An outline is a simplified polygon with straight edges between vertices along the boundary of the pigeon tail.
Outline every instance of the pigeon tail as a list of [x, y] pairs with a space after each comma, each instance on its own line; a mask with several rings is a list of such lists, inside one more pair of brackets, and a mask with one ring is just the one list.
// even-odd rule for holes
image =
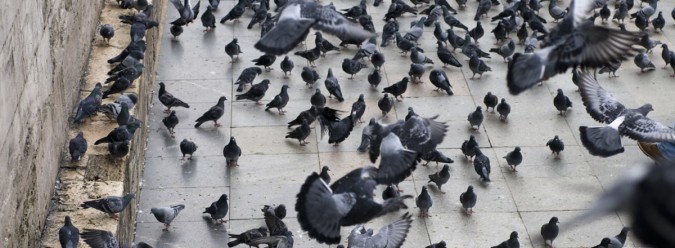
[[579, 126], [580, 134], [580, 138], [584, 147], [586, 147], [591, 155], [603, 157], [609, 157], [624, 152], [624, 149], [621, 142], [619, 131], [610, 126], [598, 127]]
[[401, 209], [408, 209], [407, 205], [405, 205], [404, 200], [407, 199], [411, 199], [414, 197], [411, 195], [405, 195], [403, 196], [399, 196], [385, 200], [382, 205], [382, 208], [378, 216], [381, 216], [387, 214], [391, 212], [397, 211]]

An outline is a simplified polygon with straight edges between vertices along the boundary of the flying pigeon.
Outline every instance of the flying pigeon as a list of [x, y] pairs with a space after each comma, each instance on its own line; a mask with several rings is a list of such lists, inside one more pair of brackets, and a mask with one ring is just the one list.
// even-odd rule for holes
[[429, 181], [428, 183], [434, 182], [437, 186], [441, 193], [445, 194], [445, 193], [441, 188], [443, 184], [447, 183], [450, 178], [449, 168], [449, 164], [445, 164], [441, 170], [433, 174], [429, 175]]
[[183, 156], [182, 156], [181, 160], [184, 160], [186, 154], [189, 154], [188, 160], [191, 160], [194, 152], [197, 150], [198, 146], [193, 142], [186, 139], [183, 139], [180, 144], [180, 149]]
[[506, 121], [509, 114], [510, 114], [511, 110], [511, 106], [506, 102], [505, 98], [502, 98], [500, 103], [497, 105], [496, 109], [500, 116], [499, 117], [501, 121]]
[[506, 154], [503, 158], [506, 159], [507, 163], [511, 168], [513, 171], [517, 171], [515, 167], [519, 165], [522, 163], [523, 157], [521, 152], [521, 148], [518, 146], [514, 148], [514, 150]]
[[70, 216], [65, 216], [64, 224], [59, 230], [59, 242], [62, 248], [74, 248], [78, 247], [79, 240], [80, 238], [79, 229], [73, 225]]
[[86, 139], [84, 139], [83, 134], [84, 133], [80, 131], [77, 135], [77, 136], [70, 140], [69, 143], [69, 152], [71, 156], [71, 162], [76, 162], [80, 161], [81, 157], [86, 153], [88, 146]]
[[227, 101], [226, 97], [222, 96], [221, 98], [220, 96], [218, 103], [214, 106], [212, 107], [194, 122], [197, 122], [194, 127], [197, 128], [202, 124], [205, 122], [209, 121], [213, 121], [215, 127], [219, 127], [222, 125], [217, 122], [218, 118], [219, 119], [223, 116], [224, 112], [224, 103], [226, 99]]
[[489, 176], [491, 171], [490, 161], [489, 158], [482, 153], [479, 147], [475, 147], [474, 150], [475, 154], [475, 158], [473, 160], [474, 168], [476, 172], [480, 177], [481, 180], [485, 182], [489, 182], [491, 181]]
[[216, 221], [221, 223], [223, 222], [227, 222], [227, 220], [223, 220], [227, 214], [229, 209], [228, 202], [228, 197], [226, 194], [222, 194], [217, 201], [213, 202], [209, 207], [205, 208], [205, 211], [202, 213], [208, 213], [212, 219]]
[[366, 230], [362, 224], [357, 225], [351, 232], [347, 240], [348, 247], [353, 248], [400, 247], [401, 247], [404, 242], [411, 227], [412, 220], [410, 214], [406, 213], [398, 219], [391, 223], [381, 228], [377, 234], [372, 233], [372, 229]]
[[544, 224], [541, 228], [540, 233], [544, 240], [545, 244], [545, 246], [548, 246], [553, 247], [553, 242], [556, 238], [558, 236], [559, 230], [558, 224], [559, 222], [557, 217], [552, 217], [548, 223]]
[[168, 231], [168, 229], [172, 221], [176, 218], [179, 213], [185, 208], [185, 205], [181, 204], [176, 204], [178, 205], [173, 205], [169, 207], [156, 207], [151, 208], [151, 212], [157, 220], [165, 225], [165, 229], [163, 229]]
[[550, 149], [555, 156], [555, 159], [560, 159], [560, 154], [564, 149], [564, 143], [559, 139], [558, 135], [555, 135], [553, 139], [549, 140], [546, 144]]
[[234, 136], [231, 136], [229, 143], [225, 146], [223, 150], [223, 154], [226, 159], [226, 163], [227, 167], [235, 167], [239, 166], [238, 161], [238, 160], [242, 153], [241, 148], [237, 145], [236, 140]]
[[86, 201], [79, 206], [84, 209], [93, 208], [108, 214], [112, 219], [118, 220], [118, 213], [122, 212], [129, 204], [136, 194], [130, 192], [125, 195], [121, 197], [117, 196], [109, 196], [104, 198], [88, 201]]
[[175, 97], [170, 93], [166, 90], [166, 85], [162, 82], [159, 83], [160, 87], [158, 92], [158, 96], [160, 101], [163, 105], [167, 107], [167, 109], [163, 112], [167, 113], [171, 112], [171, 108], [174, 107], [180, 107], [189, 108], [190, 106], [186, 103], [179, 99]]
[[469, 185], [466, 191], [460, 194], [460, 204], [461, 202], [463, 208], [467, 214], [471, 215], [473, 212], [473, 207], [476, 205], [477, 201], [477, 196], [474, 191], [472, 185]]
[[327, 132], [329, 136], [328, 141], [329, 144], [333, 144], [336, 146], [347, 138], [348, 138], [352, 131], [356, 120], [355, 116], [356, 112], [351, 112], [351, 114], [344, 118], [340, 120], [329, 120], [333, 117], [326, 118], [322, 115], [318, 115], [321, 128], [321, 132], [322, 136]]

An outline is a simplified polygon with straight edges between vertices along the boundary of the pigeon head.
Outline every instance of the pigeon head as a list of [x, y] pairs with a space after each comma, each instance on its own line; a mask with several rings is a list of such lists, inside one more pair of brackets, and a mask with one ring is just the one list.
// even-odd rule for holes
[[364, 100], [364, 95], [362, 94], [360, 94], [358, 100], [359, 102], [363, 102]]
[[176, 113], [173, 109], [170, 114], [170, 116], [175, 116], [176, 114]]
[[426, 186], [422, 186], [422, 193], [423, 195], [426, 191], [427, 193], [427, 187]]
[[322, 33], [318, 31], [316, 31], [315, 34], [315, 36], [320, 37], [322, 37]]
[[521, 151], [521, 148], [518, 146], [514, 148], [514, 151], [519, 152]]
[[230, 143], [235, 143], [236, 145], [236, 140], [234, 136], [231, 136], [230, 141]]
[[444, 171], [445, 171], [449, 170], [449, 165], [448, 164], [444, 164], [444, 165], [442, 169]]
[[623, 227], [619, 235], [620, 236], [626, 236], [627, 234], [631, 229], [630, 227]]
[[482, 111], [482, 107], [481, 106], [477, 106], [475, 111], [477, 112], [481, 112]]
[[637, 111], [643, 115], [645, 116], [650, 112], [654, 110], [652, 105], [650, 104], [644, 104], [644, 105], [638, 108]]
[[131, 94], [127, 94], [127, 96], [132, 102], [132, 103], [136, 104], [138, 100], [138, 96], [134, 93], [129, 93]]
[[501, 103], [506, 103], [506, 102], [505, 98], [502, 98], [501, 101]]
[[102, 85], [99, 81], [95, 86], [94, 90], [92, 91], [100, 91], [100, 90], [102, 86]]
[[236, 44], [238, 43], [238, 39], [236, 38], [234, 38], [231, 43]]
[[559, 94], [563, 94], [563, 90], [559, 88], [558, 90], [557, 88], [557, 93]]
[[134, 198], [135, 196], [136, 195], [132, 192], [127, 193], [125, 196], [123, 196], [124, 201], [127, 202]]
[[223, 104], [225, 100], [226, 100], [228, 99], [224, 96], [221, 96], [219, 99], [218, 104]]
[[270, 83], [271, 82], [267, 79], [265, 79], [260, 82], [260, 83], [264, 85], [269, 85]]
[[73, 226], [73, 224], [72, 224], [70, 216], [65, 216], [64, 225], [65, 226]]
[[80, 131], [77, 135], [78, 138], [83, 138], [83, 132]]
[[369, 121], [368, 127], [369, 126], [370, 126], [374, 125], [376, 121], [375, 118], [371, 118]]
[[611, 240], [608, 238], [606, 237], [602, 239], [600, 245], [604, 247], [608, 247], [609, 244], [610, 246]]
[[518, 237], [518, 233], [515, 231], [514, 231], [510, 234], [510, 238], [513, 239], [517, 239]]
[[472, 141], [475, 141], [475, 136], [474, 135], [470, 135], [470, 139], [468, 140]]
[[469, 185], [467, 189], [467, 191], [468, 193], [473, 192], [473, 188], [474, 189], [472, 185]]
[[287, 85], [283, 85], [282, 87], [282, 91], [285, 91], [289, 88], [291, 88]]
[[555, 135], [554, 138], [554, 140], [559, 140], [559, 136], [557, 135]]
[[323, 166], [322, 169], [322, 171], [320, 172], [324, 173], [331, 170], [329, 168], [328, 166]]
[[476, 146], [475, 148], [474, 146], [474, 151], [476, 155], [476, 157], [483, 155], [478, 146]]
[[160, 89], [160, 90], [165, 88], [165, 83], [161, 82], [159, 83]]
[[223, 201], [228, 199], [228, 198], [227, 194], [222, 194], [218, 201]]
[[550, 225], [554, 225], [560, 223], [557, 217], [552, 217], [549, 222]]

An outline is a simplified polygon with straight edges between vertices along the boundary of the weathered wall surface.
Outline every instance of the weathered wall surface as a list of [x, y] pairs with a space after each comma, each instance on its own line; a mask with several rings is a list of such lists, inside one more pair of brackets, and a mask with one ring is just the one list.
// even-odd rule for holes
[[30, 0], [18, 1], [0, 0], [0, 197], [0, 241], [1, 247], [37, 247], [49, 205], [64, 144], [67, 138], [66, 130], [74, 105], [79, 98], [81, 80], [90, 50], [90, 43], [95, 32], [103, 0], [80, 1], [72, 0]]

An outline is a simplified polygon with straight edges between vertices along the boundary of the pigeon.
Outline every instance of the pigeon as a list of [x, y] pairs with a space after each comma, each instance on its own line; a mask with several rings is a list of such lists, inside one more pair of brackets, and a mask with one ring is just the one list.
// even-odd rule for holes
[[475, 136], [471, 135], [470, 136], [469, 140], [465, 140], [462, 144], [461, 147], [462, 152], [467, 160], [472, 161], [474, 156], [475, 156], [475, 149], [473, 148], [479, 147], [479, 146], [475, 139]]
[[650, 71], [651, 71], [655, 70], [655, 66], [651, 61], [646, 53], [642, 52], [638, 54], [637, 54], [634, 59], [635, 64], [640, 68], [641, 72]]
[[86, 139], [84, 139], [83, 134], [84, 133], [80, 131], [77, 135], [77, 136], [70, 140], [69, 143], [69, 152], [71, 156], [71, 162], [76, 162], [80, 161], [81, 157], [86, 153], [88, 146]]
[[228, 242], [228, 247], [232, 247], [236, 246], [240, 244], [248, 244], [253, 240], [259, 239], [267, 236], [268, 231], [266, 227], [260, 227], [258, 228], [254, 228], [246, 231], [240, 234], [228, 234], [230, 238], [235, 238], [235, 240]]
[[[397, 185], [411, 175], [416, 165], [417, 152], [404, 147], [403, 140], [408, 147], [418, 149], [429, 143], [428, 136], [433, 132], [439, 132], [435, 130], [437, 122], [425, 124], [414, 126], [410, 125], [406, 125], [407, 121], [401, 123], [400, 128], [418, 128], [412, 132], [408, 131], [406, 133], [400, 132], [398, 135], [391, 132], [386, 132], [381, 124], [376, 123], [371, 140], [369, 155], [372, 163], [381, 153], [378, 178], [376, 178], [377, 183], [386, 185], [393, 184]], [[427, 143], [421, 143], [421, 139], [427, 139]], [[416, 137], [410, 137], [413, 135], [420, 135]], [[412, 129], [399, 130], [402, 131], [411, 130]], [[428, 118], [424, 120], [431, 122]], [[376, 146], [380, 148], [375, 151]]]
[[350, 115], [340, 120], [331, 120], [328, 118], [324, 118], [324, 115], [319, 115], [320, 124], [321, 128], [322, 137], [327, 131], [329, 135], [328, 143], [337, 146], [347, 138], [348, 138], [352, 131], [354, 126], [355, 119], [355, 112], [351, 112]]
[[362, 130], [362, 135], [361, 142], [358, 148], [357, 149], [358, 152], [364, 153], [369, 146], [371, 137], [372, 135], [372, 130], [375, 123], [375, 118], [371, 118], [367, 126], [365, 126]]
[[175, 138], [175, 134], [174, 129], [177, 124], [178, 126], [179, 120], [176, 115], [176, 113], [175, 111], [171, 111], [170, 115], [162, 119], [162, 122], [164, 125], [168, 130], [172, 138]]
[[572, 103], [568, 97], [564, 95], [563, 90], [559, 88], [558, 90], [557, 88], [557, 94], [553, 99], [553, 104], [558, 111], [559, 111], [559, 115], [566, 116], [567, 110], [572, 107]]
[[315, 239], [318, 243], [336, 244], [341, 241], [340, 226], [348, 226], [367, 222], [379, 216], [407, 207], [403, 201], [413, 197], [408, 195], [392, 198], [380, 203], [373, 199], [373, 191], [376, 185], [376, 178], [383, 174], [397, 173], [391, 167], [378, 168], [370, 166], [355, 169], [339, 179], [329, 187], [320, 177], [318, 173], [314, 172], [303, 183], [297, 197], [295, 208], [297, 212], [297, 218], [303, 231], [307, 231], [309, 237]]
[[241, 155], [242, 154], [241, 149], [237, 144], [234, 136], [231, 136], [229, 143], [225, 146], [223, 150], [223, 154], [226, 160], [226, 163], [227, 167], [239, 167], [238, 160]]
[[637, 39], [638, 33], [616, 30], [601, 26], [597, 26], [585, 19], [585, 15], [592, 7], [592, 1], [574, 1], [569, 8], [570, 12], [565, 17], [550, 33], [545, 36], [541, 49], [531, 54], [515, 53], [508, 66], [507, 77], [507, 84], [510, 93], [516, 95], [530, 88], [539, 82], [566, 71], [569, 67], [596, 68], [611, 60], [620, 60], [632, 54], [635, 50], [632, 46]]
[[483, 102], [486, 106], [486, 112], [491, 108], [492, 108], [492, 112], [494, 113], [496, 105], [498, 104], [499, 98], [491, 93], [492, 92], [488, 92], [485, 96], [484, 95]]
[[451, 51], [446, 48], [442, 45], [442, 42], [438, 41], [437, 55], [439, 59], [443, 64], [443, 68], [444, 68], [448, 65], [461, 68], [463, 66], [452, 53]]
[[494, 44], [498, 44], [502, 42], [506, 41], [508, 35], [508, 31], [505, 29], [507, 28], [509, 24], [506, 24], [507, 22], [503, 20], [498, 22], [497, 26], [495, 26], [495, 28], [491, 30], [491, 33], [493, 33], [497, 42]]
[[[614, 247], [609, 245], [611, 245], [611, 240], [608, 238], [606, 237], [602, 239], [600, 244], [596, 246], [592, 247], [593, 248], [601, 248]], [[621, 247], [623, 246], [619, 246], [617, 247]]]
[[418, 15], [415, 9], [404, 2], [405, 1], [399, 0], [393, 0], [386, 13], [385, 12], [384, 21], [388, 21], [393, 18], [395, 22], [398, 17], [400, 17], [405, 13], [410, 13], [414, 15]]
[[670, 63], [672, 70], [673, 68], [674, 73], [669, 76], [671, 77], [675, 77], [675, 53], [671, 53], [670, 56]]
[[622, 61], [618, 60], [614, 61], [610, 61], [603, 66], [599, 71], [598, 69], [598, 74], [608, 73], [608, 74], [610, 78], [615, 77], [619, 77], [616, 75], [616, 71], [618, 70], [622, 63]]
[[125, 195], [121, 197], [117, 196], [109, 196], [104, 198], [88, 201], [86, 201], [79, 206], [84, 209], [93, 208], [108, 214], [112, 219], [118, 220], [118, 213], [122, 212], [129, 204], [136, 194], [130, 192]]
[[274, 27], [276, 22], [271, 13], [267, 12], [269, 13], [266, 13], [266, 17], [264, 21], [260, 24], [261, 29], [261, 33], [260, 37], [262, 38], [263, 37]]
[[435, 38], [437, 39], [437, 43], [442, 44], [444, 48], [448, 40], [449, 36], [449, 35], [447, 31], [442, 29], [440, 22], [436, 21], [434, 24], [434, 29], [433, 33]]
[[165, 231], [169, 228], [171, 223], [185, 207], [185, 205], [181, 204], [176, 204], [178, 205], [173, 205], [169, 207], [155, 207], [151, 208], [151, 212], [157, 220], [165, 225]]
[[105, 24], [102, 26], [101, 27], [99, 32], [103, 39], [109, 44], [110, 39], [115, 36], [115, 31], [111, 25], [109, 24]]
[[537, 47], [539, 43], [539, 41], [537, 37], [537, 32], [536, 30], [524, 41], [523, 46], [525, 47], [524, 52], [528, 54], [532, 54]]
[[395, 33], [399, 31], [399, 25], [397, 21], [393, 20], [389, 20], [384, 24], [382, 33], [381, 38], [381, 42], [380, 46], [382, 47], [386, 47], [393, 38], [395, 38]]
[[401, 54], [406, 55], [408, 51], [412, 50], [410, 49], [416, 46], [415, 42], [407, 39], [401, 36], [401, 34], [397, 31], [395, 34], [396, 40], [396, 44], [399, 49], [401, 49]]
[[247, 26], [247, 29], [252, 29], [255, 24], [262, 23], [267, 17], [268, 9], [265, 1], [262, 1], [262, 2], [261, 6], [256, 9], [255, 8], [254, 14], [249, 23]]
[[635, 25], [641, 32], [645, 32], [649, 25], [649, 21], [648, 18], [642, 15], [637, 15], [635, 18]]
[[285, 54], [299, 44], [308, 33], [311, 27], [336, 36], [342, 40], [364, 40], [376, 35], [363, 29], [357, 24], [350, 21], [344, 16], [335, 10], [329, 7], [320, 5], [314, 1], [304, 0], [290, 0], [283, 8], [278, 17], [277, 25], [264, 36], [255, 44], [255, 48], [266, 53], [277, 55]]
[[548, 246], [553, 247], [553, 242], [558, 235], [559, 231], [559, 228], [557, 224], [559, 223], [558, 218], [556, 217], [552, 217], [548, 223], [544, 224], [541, 228], [540, 233], [544, 240], [545, 244], [545, 246]]
[[245, 11], [245, 5], [240, 2], [236, 4], [235, 4], [231, 10], [222, 18], [221, 17], [220, 23], [223, 24], [231, 20], [235, 23], [237, 23], [242, 22], [238, 19], [242, 17]]
[[471, 79], [475, 79], [475, 75], [478, 73], [481, 79], [483, 73], [488, 71], [492, 71], [490, 67], [486, 65], [484, 61], [480, 59], [479, 58], [477, 54], [473, 53], [470, 58], [469, 62], [469, 66], [473, 74], [471, 78]]
[[399, 247], [403, 244], [411, 226], [412, 221], [410, 213], [405, 213], [402, 217], [387, 225], [382, 227], [377, 234], [372, 233], [372, 229], [366, 230], [362, 224], [357, 225], [351, 232], [347, 240], [348, 247], [352, 248]]
[[514, 150], [506, 154], [503, 158], [506, 159], [507, 163], [515, 173], [516, 170], [516, 166], [520, 165], [522, 163], [523, 157], [521, 152], [521, 148], [518, 146], [514, 148]]
[[294, 68], [294, 64], [292, 60], [290, 60], [288, 56], [285, 56], [283, 60], [281, 61], [280, 65], [281, 69], [284, 73], [284, 77], [287, 78], [288, 76], [289, 73], [290, 75], [293, 68]]
[[657, 8], [657, 2], [660, 0], [647, 0], [648, 4], [647, 6], [641, 8], [639, 11], [632, 14], [631, 15], [631, 19], [636, 17], [638, 16], [642, 16], [646, 18], [648, 18], [652, 16], [655, 12]]
[[427, 18], [426, 16], [422, 16], [418, 21], [411, 23], [411, 27], [409, 31], [402, 37], [413, 42], [417, 42], [421, 37], [423, 33], [424, 25], [423, 25]]
[[129, 140], [125, 140], [123, 141], [117, 141], [108, 143], [108, 151], [112, 158], [116, 160], [116, 159], [120, 159], [127, 155], [130, 151]]
[[[110, 95], [121, 93], [128, 89], [130, 86], [131, 88], [132, 80], [125, 76], [123, 76], [115, 79], [108, 89], [103, 92], [102, 98], [106, 98]], [[126, 70], [126, 72], [129, 72], [136, 69], [131, 68], [133, 69]]]
[[199, 2], [195, 6], [191, 6], [190, 0], [184, 0], [184, 4], [179, 0], [169, 0], [177, 10], [180, 16], [179, 18], [170, 23], [175, 26], [180, 26], [187, 25], [193, 21], [197, 17], [199, 10]]
[[237, 60], [238, 60], [239, 56], [242, 52], [240, 47], [238, 43], [238, 39], [237, 38], [233, 38], [233, 40], [225, 46], [225, 52], [231, 59], [230, 63], [233, 63], [235, 60], [235, 55]]
[[411, 60], [412, 63], [417, 64], [423, 65], [426, 64], [434, 64], [432, 60], [424, 55], [422, 52], [420, 52], [418, 48], [414, 47], [413, 46], [410, 50], [411, 54], [410, 56]]
[[58, 233], [59, 235], [59, 242], [62, 248], [74, 248], [78, 247], [80, 237], [78, 228], [74, 226], [71, 220], [70, 216], [65, 216], [64, 225], [60, 228]]
[[469, 121], [472, 130], [473, 130], [479, 133], [480, 131], [480, 125], [482, 124], [484, 117], [482, 113], [482, 108], [479, 106], [477, 106], [475, 111], [471, 112], [468, 116], [467, 120]]
[[[519, 40], [519, 44], [523, 45], [525, 41], [529, 36], [529, 34], [526, 25], [526, 23], [523, 23], [521, 27], [522, 28], [519, 28], [516, 34]], [[537, 1], [535, 0], [530, 0], [533, 1]]]
[[333, 96], [340, 102], [343, 102], [344, 100], [340, 86], [336, 77], [334, 77], [332, 70], [332, 68], [329, 68], [328, 71], [326, 78], [324, 82], [326, 88], [329, 93], [329, 98]]
[[127, 104], [128, 108], [131, 109], [133, 108], [138, 100], [138, 96], [133, 93], [128, 94], [120, 95], [114, 102], [106, 104], [100, 106], [97, 111], [105, 114], [108, 118], [116, 120], [118, 115], [121, 111], [121, 104], [123, 103]]
[[325, 183], [329, 184], [331, 180], [330, 174], [327, 172], [330, 171], [330, 170], [328, 166], [323, 166], [320, 173], [320, 177]]
[[393, 98], [392, 100], [386, 92], [383, 97], [379, 100], [378, 101], [378, 106], [381, 111], [382, 111], [383, 117], [384, 118], [386, 118], [388, 113], [390, 112], [393, 107], [394, 103]]
[[[446, 248], [446, 244], [445, 241], [441, 241], [438, 243], [432, 244], [428, 246], [424, 247], [427, 248]], [[465, 0], [457, 0], [458, 2], [461, 1], [467, 1]]]
[[326, 103], [326, 98], [321, 92], [319, 88], [317, 88], [315, 92], [316, 93], [312, 95], [310, 99], [310, 104], [311, 102], [312, 106], [320, 107], [324, 107]]
[[424, 166], [428, 165], [429, 162], [436, 162], [437, 167], [439, 162], [446, 163], [454, 163], [454, 161], [441, 152], [435, 149], [434, 150], [426, 153], [422, 154], [421, 159], [425, 161], [426, 161], [426, 163], [422, 165]]
[[[287, 133], [288, 134], [284, 137], [286, 138], [290, 138], [297, 139], [299, 142], [302, 147], [310, 142], [307, 141], [306, 140], [309, 135], [311, 131], [307, 120], [303, 119], [301, 125], [295, 129]], [[290, 123], [289, 126], [290, 128]]]
[[436, 87], [435, 91], [444, 91], [449, 95], [453, 95], [452, 86], [449, 81], [448, 77], [443, 69], [435, 69], [430, 72], [429, 77], [429, 82]]
[[497, 105], [496, 109], [500, 116], [499, 117], [501, 121], [506, 121], [509, 114], [510, 114], [511, 110], [511, 106], [506, 102], [505, 98], [502, 98], [500, 103]]
[[666, 67], [671, 63], [670, 58], [673, 56], [675, 56], [675, 51], [671, 51], [668, 46], [667, 44], [661, 44], [662, 50], [661, 56], [665, 63], [664, 68], [668, 68]]
[[376, 37], [372, 37], [366, 42], [360, 45], [359, 49], [356, 52], [352, 60], [357, 60], [368, 57], [368, 58], [372, 56], [377, 50], [377, 42]]
[[423, 75], [425, 71], [424, 66], [421, 64], [417, 64], [413, 63], [410, 65], [410, 69], [408, 73], [409, 77], [411, 78], [414, 83], [422, 83], [421, 78]]
[[379, 70], [373, 70], [367, 77], [368, 82], [371, 86], [371, 87], [375, 88], [381, 83], [382, 79], [382, 75], [381, 75]]
[[561, 153], [564, 149], [564, 143], [559, 139], [558, 135], [555, 135], [553, 139], [549, 140], [546, 144], [551, 150], [553, 155], [555, 155], [555, 159], [560, 159], [560, 151]]
[[427, 190], [427, 186], [422, 186], [422, 189], [420, 194], [416, 199], [416, 204], [420, 211], [419, 217], [422, 218], [430, 217], [429, 212], [430, 207], [432, 207], [433, 203], [432, 199]]
[[450, 12], [447, 7], [443, 6], [443, 19], [445, 23], [451, 27], [452, 30], [455, 26], [456, 27], [460, 28], [468, 32], [468, 27], [462, 23], [461, 22], [461, 21], [454, 17]]
[[220, 2], [220, 0], [209, 0], [209, 4], [211, 7], [211, 8], [215, 10], [219, 8], [218, 7]]
[[140, 126], [140, 122], [134, 122], [126, 126], [121, 126], [114, 129], [106, 136], [100, 139], [96, 140], [94, 144], [97, 145], [104, 143], [108, 143], [121, 141], [130, 140], [135, 132]]
[[205, 31], [208, 31], [216, 28], [215, 23], [216, 22], [215, 17], [213, 14], [213, 10], [215, 9], [209, 5], [207, 5], [207, 7], [206, 11], [202, 14], [201, 19], [202, 24], [205, 28]]
[[97, 83], [94, 88], [89, 95], [78, 103], [78, 107], [74, 119], [74, 123], [78, 124], [83, 122], [85, 118], [95, 114], [97, 108], [101, 105], [102, 99], [101, 87], [101, 83]]
[[274, 68], [269, 67], [275, 62], [276, 58], [276, 56], [271, 54], [265, 54], [256, 59], [253, 59], [252, 62], [255, 62], [255, 65], [263, 66], [265, 70], [266, 71], [270, 71]]
[[186, 139], [183, 139], [180, 144], [180, 149], [183, 156], [182, 156], [181, 160], [185, 159], [185, 155], [188, 154], [191, 156], [187, 158], [189, 159], [187, 160], [191, 160], [194, 152], [196, 151], [198, 147], [197, 146], [195, 143]]
[[[397, 101], [401, 101], [405, 98], [401, 95], [406, 92], [409, 80], [409, 77], [403, 77], [402, 80], [401, 80], [390, 86], [384, 88], [382, 92], [383, 93], [389, 93], [393, 95]], [[399, 100], [399, 96], [402, 98]]]
[[491, 181], [489, 177], [489, 175], [491, 171], [490, 162], [489, 158], [482, 153], [479, 148], [480, 147], [475, 147], [474, 150], [475, 154], [475, 158], [473, 160], [474, 168], [476, 172], [480, 177], [481, 180], [485, 182], [489, 182]]
[[208, 213], [212, 219], [219, 223], [226, 222], [227, 222], [227, 220], [223, 220], [227, 214], [229, 209], [228, 202], [228, 198], [227, 194], [222, 194], [217, 201], [213, 202], [209, 207], [205, 208], [205, 211], [202, 213]]
[[481, 17], [486, 16], [487, 16], [489, 10], [491, 9], [492, 5], [492, 1], [490, 0], [480, 0], [473, 20], [475, 21], [479, 21]]
[[479, 43], [478, 40], [484, 36], [484, 30], [482, 26], [480, 21], [477, 21], [476, 25], [477, 26], [470, 30], [469, 30], [468, 34], [469, 34], [472, 39], [473, 39], [475, 43]]
[[[332, 109], [327, 107], [320, 108], [313, 105], [310, 109], [303, 111], [292, 121], [287, 123], [289, 128], [293, 126], [302, 124], [302, 120], [306, 120], [309, 125], [316, 119], [319, 114], [324, 115], [327, 119], [331, 119], [338, 120], [337, 114], [337, 110]], [[327, 116], [333, 116], [330, 118]]]
[[226, 97], [222, 96], [223, 97], [220, 97], [217, 104], [211, 108], [194, 122], [198, 122], [193, 126], [196, 128], [200, 127], [202, 123], [209, 121], [213, 121], [215, 127], [219, 127], [222, 125], [217, 122], [218, 118], [219, 119], [223, 116], [224, 112], [224, 103], [226, 99], [227, 101]]
[[567, 10], [557, 6], [556, 2], [551, 1], [549, 6], [548, 9], [550, 15], [554, 18], [554, 22], [557, 22], [565, 17], [567, 13]]
[[477, 196], [474, 192], [473, 187], [472, 185], [469, 185], [466, 191], [460, 194], [460, 202], [465, 212], [470, 215], [473, 213], [473, 208], [476, 204], [477, 200]]
[[515, 44], [513, 40], [508, 40], [510, 41], [503, 45], [498, 48], [493, 48], [488, 51], [493, 52], [498, 54], [503, 57], [505, 62], [507, 62], [510, 57], [514, 53], [515, 49]]
[[354, 75], [364, 68], [367, 68], [367, 64], [358, 61], [353, 59], [345, 58], [342, 63], [342, 68], [345, 73], [350, 74], [350, 75], [349, 79], [353, 79]]
[[323, 36], [321, 32], [317, 31], [316, 33], [315, 31], [315, 45], [320, 51], [320, 53], [321, 57], [325, 57], [326, 53], [330, 51], [340, 51], [340, 48], [336, 46], [329, 41], [323, 38]]
[[166, 87], [164, 83], [160, 81], [159, 85], [160, 87], [158, 92], [158, 96], [161, 103], [168, 108], [163, 112], [167, 113], [171, 112], [171, 108], [174, 107], [180, 107], [189, 108], [190, 106], [186, 103], [179, 99], [175, 97], [170, 93], [166, 90]]
[[120, 243], [117, 238], [113, 236], [112, 232], [102, 230], [90, 229], [85, 228], [81, 235], [82, 238], [86, 244], [93, 248], [118, 248], [122, 247], [141, 248], [151, 248], [153, 247], [143, 242], [140, 242], [136, 244], [129, 245]]
[[315, 67], [314, 61], [320, 58], [321, 54], [321, 45], [317, 45], [312, 49], [304, 51], [298, 51], [294, 53], [294, 54], [302, 57], [306, 59], [309, 63], [311, 67]]
[[364, 123], [361, 119], [361, 118], [365, 112], [366, 108], [366, 106], [363, 94], [360, 94], [358, 100], [352, 104], [351, 111], [349, 112], [353, 113], [355, 119], [359, 121], [360, 123]]
[[311, 88], [318, 79], [320, 79], [320, 75], [313, 69], [309, 67], [305, 66], [304, 66], [301, 73], [301, 77], [306, 84], [306, 86], [308, 86]]
[[441, 188], [443, 184], [447, 183], [450, 177], [449, 169], [449, 165], [445, 164], [441, 170], [433, 174], [429, 175], [429, 181], [428, 183], [434, 182], [437, 186], [441, 193], [445, 194], [445, 193]]
[[274, 97], [272, 101], [267, 104], [266, 107], [265, 111], [267, 111], [271, 108], [277, 108], [279, 112], [279, 115], [284, 115], [286, 111], [282, 109], [287, 105], [287, 104], [289, 100], [289, 95], [288, 97], [287, 89], [290, 87], [287, 85], [283, 85], [280, 93]]
[[400, 197], [400, 193], [396, 186], [393, 184], [389, 184], [382, 193], [382, 199], [386, 201], [386, 200], [398, 197]]
[[239, 76], [235, 82], [238, 86], [236, 90], [238, 92], [242, 92], [246, 84], [252, 84], [256, 77], [256, 76], [261, 74], [262, 73], [262, 69], [258, 67], [252, 66], [254, 67], [249, 67], [244, 69]]
[[612, 20], [617, 20], [621, 23], [624, 23], [624, 19], [628, 16], [628, 7], [626, 1], [620, 1], [618, 2], [618, 6], [616, 9], [612, 18]]
[[518, 240], [518, 234], [516, 231], [512, 231], [508, 240], [504, 241], [498, 245], [496, 246], [491, 247], [493, 248], [519, 248], [520, 246], [520, 244]]
[[662, 42], [657, 40], [651, 39], [650, 38], [648, 33], [645, 33], [641, 38], [639, 44], [645, 48], [647, 53], [652, 53], [652, 49], [658, 45], [662, 44]]
[[376, 49], [370, 57], [370, 60], [374, 67], [379, 72], [382, 66], [385, 62], [385, 58], [384, 54], [383, 54], [378, 51]]
[[265, 237], [254, 239], [247, 243], [247, 244], [251, 246], [258, 247], [264, 244], [268, 247], [285, 248], [292, 248], [294, 242], [292, 232], [285, 230], [285, 231], [275, 235], [270, 232], [270, 237]]

